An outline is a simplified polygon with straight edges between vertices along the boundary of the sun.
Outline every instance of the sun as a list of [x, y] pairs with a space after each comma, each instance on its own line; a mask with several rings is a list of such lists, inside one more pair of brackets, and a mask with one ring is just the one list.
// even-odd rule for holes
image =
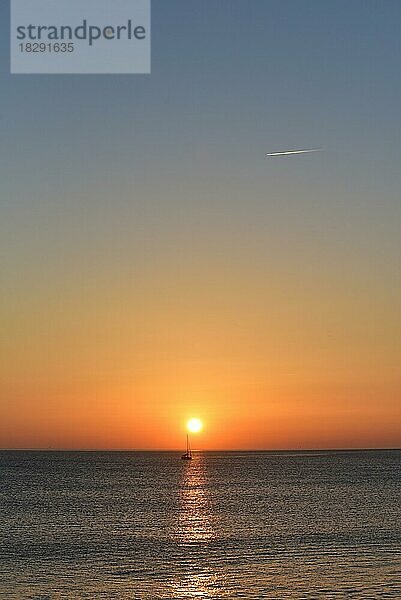
[[203, 427], [203, 424], [201, 420], [197, 418], [192, 418], [188, 420], [187, 424], [187, 428], [190, 432], [195, 433], [199, 432]]

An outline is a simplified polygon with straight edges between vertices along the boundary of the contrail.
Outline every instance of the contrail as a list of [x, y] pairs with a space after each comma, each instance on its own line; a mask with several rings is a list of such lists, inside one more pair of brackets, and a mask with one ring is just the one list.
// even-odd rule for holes
[[309, 153], [322, 151], [321, 147], [316, 149], [310, 149], [294, 150], [282, 151], [278, 152], [268, 153], [264, 156], [268, 157], [285, 156], [292, 155]]

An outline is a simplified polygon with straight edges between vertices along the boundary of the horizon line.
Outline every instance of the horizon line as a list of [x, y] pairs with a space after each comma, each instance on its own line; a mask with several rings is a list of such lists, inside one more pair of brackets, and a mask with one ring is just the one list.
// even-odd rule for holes
[[[401, 450], [401, 446], [389, 446], [387, 447], [350, 447], [312, 448], [259, 448], [251, 449], [247, 448], [225, 449], [192, 449], [193, 452], [272, 452], [331, 452], [370, 451], [380, 451]], [[40, 448], [26, 447], [11, 448], [0, 448], [0, 452], [111, 452], [162, 452], [167, 453], [178, 452], [182, 452], [182, 448], [172, 449], [142, 448], [60, 448], [44, 447]]]

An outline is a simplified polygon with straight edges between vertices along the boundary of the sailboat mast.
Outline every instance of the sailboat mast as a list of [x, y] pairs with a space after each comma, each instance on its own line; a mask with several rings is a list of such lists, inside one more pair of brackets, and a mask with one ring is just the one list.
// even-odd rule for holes
[[189, 435], [187, 432], [186, 437], [186, 442], [187, 440], [186, 449], [186, 453], [181, 456], [182, 459], [184, 460], [188, 460], [192, 459], [192, 455], [190, 447], [189, 439]]

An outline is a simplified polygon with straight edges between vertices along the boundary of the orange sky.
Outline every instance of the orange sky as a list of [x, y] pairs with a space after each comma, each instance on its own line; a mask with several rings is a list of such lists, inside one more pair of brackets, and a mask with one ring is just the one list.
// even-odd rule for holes
[[28, 308], [25, 293], [13, 300], [13, 320], [9, 321], [2, 366], [1, 447], [122, 448], [150, 448], [173, 449], [183, 447], [187, 417], [198, 416], [204, 421], [204, 429], [193, 441], [193, 446], [206, 449], [268, 448], [392, 447], [400, 445], [398, 364], [394, 361], [396, 338], [392, 325], [391, 305], [384, 316], [381, 306], [373, 304], [361, 310], [360, 279], [348, 282], [346, 299], [322, 278], [316, 286], [304, 270], [301, 281], [295, 277], [282, 294], [273, 273], [265, 280], [248, 272], [239, 282], [228, 269], [183, 277], [169, 271], [165, 264], [163, 281], [151, 281], [138, 298], [138, 281], [123, 285], [112, 274], [99, 290], [90, 278], [72, 295], [65, 272], [46, 286], [46, 296], [31, 294]]

